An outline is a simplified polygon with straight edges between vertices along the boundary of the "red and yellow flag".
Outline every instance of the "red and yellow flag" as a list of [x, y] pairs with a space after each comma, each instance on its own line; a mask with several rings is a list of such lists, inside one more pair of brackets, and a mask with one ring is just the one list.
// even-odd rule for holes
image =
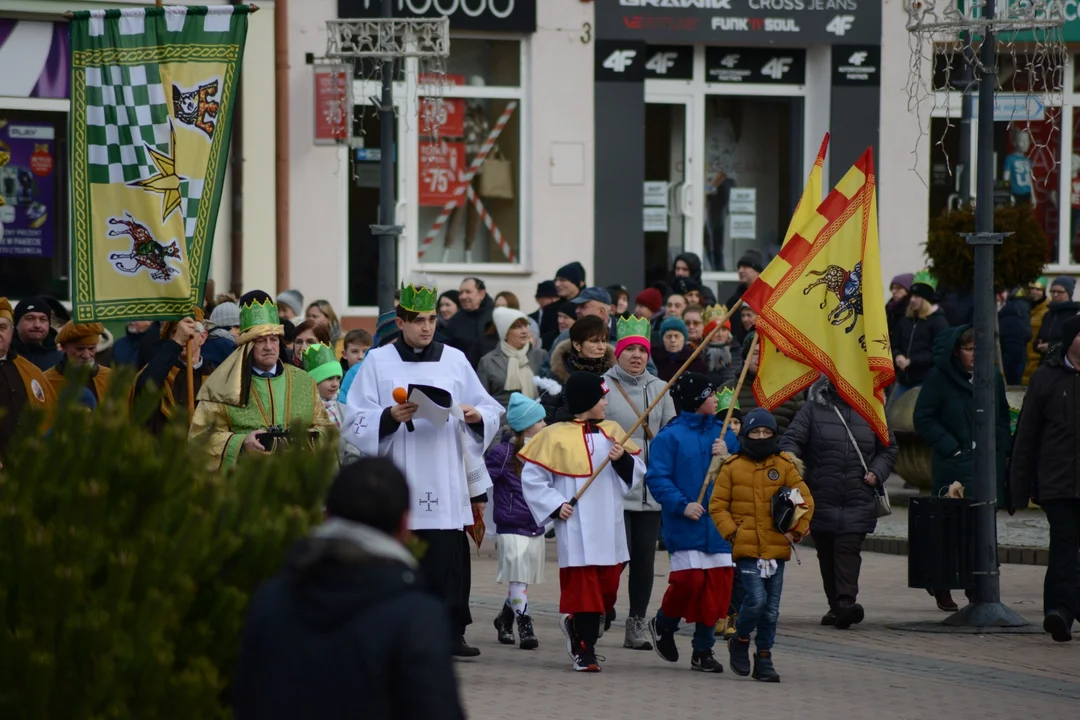
[[883, 442], [888, 442], [888, 430], [884, 409], [884, 390], [894, 379], [880, 267], [876, 202], [876, 186], [872, 150], [868, 148], [814, 212], [784, 246], [742, 298], [760, 315], [756, 329], [786, 353], [790, 347], [797, 358], [826, 375], [849, 405], [865, 418]]
[[[793, 396], [809, 387], [819, 377], [819, 371], [800, 357], [796, 348], [788, 343], [783, 343], [783, 351], [763, 332], [759, 338], [760, 344], [759, 367], [753, 381], [753, 392], [759, 405], [772, 411]], [[792, 218], [783, 241], [783, 245], [814, 216], [823, 196], [823, 164], [829, 143], [830, 135], [826, 133], [803, 192]]]

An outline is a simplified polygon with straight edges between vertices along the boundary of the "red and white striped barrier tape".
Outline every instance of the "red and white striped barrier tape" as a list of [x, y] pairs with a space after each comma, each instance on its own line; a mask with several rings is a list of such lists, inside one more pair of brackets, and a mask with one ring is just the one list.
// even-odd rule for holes
[[514, 264], [515, 258], [513, 250], [505, 239], [496, 225], [480, 199], [476, 194], [472, 187], [468, 186], [466, 192], [468, 198], [472, 203], [476, 211], [509, 262]]

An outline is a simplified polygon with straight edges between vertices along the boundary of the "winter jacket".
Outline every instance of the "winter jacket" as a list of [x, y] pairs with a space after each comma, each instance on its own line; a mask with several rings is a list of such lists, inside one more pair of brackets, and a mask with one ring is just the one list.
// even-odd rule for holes
[[499, 442], [491, 446], [485, 455], [485, 463], [493, 484], [493, 517], [497, 534], [512, 534], [533, 537], [545, 534], [544, 526], [537, 525], [523, 495], [520, 475], [515, 460], [514, 440], [515, 436], [511, 431], [504, 434]]
[[216, 328], [210, 331], [208, 338], [202, 349], [202, 355], [215, 365], [220, 365], [237, 347], [236, 340], [228, 328]]
[[716, 479], [708, 509], [710, 515], [722, 537], [733, 544], [733, 559], [750, 558], [772, 560], [790, 560], [791, 547], [784, 535], [773, 526], [771, 499], [782, 486], [798, 488], [809, 511], [791, 530], [798, 538], [807, 534], [813, 516], [814, 502], [809, 489], [801, 477], [801, 461], [787, 453], [772, 455], [759, 462], [741, 454], [732, 455], [723, 464]]
[[685, 252], [676, 256], [672, 263], [672, 274], [669, 280], [669, 285], [675, 280], [674, 271], [674, 266], [679, 260], [683, 260], [688, 266], [691, 274], [690, 277], [696, 281], [700, 286], [700, 293], [703, 306], [708, 307], [717, 304], [716, 296], [712, 289], [703, 283], [702, 278], [702, 262], [700, 258], [696, 253], [690, 252]]
[[155, 338], [160, 337], [160, 323], [154, 322], [146, 331], [139, 333], [126, 332], [124, 337], [116, 340], [112, 352], [112, 367], [129, 366], [138, 369], [142, 367], [139, 363], [140, 352], [144, 339], [149, 336]]
[[[936, 496], [953, 482], [958, 481], [964, 485], [966, 497], [972, 494], [975, 413], [973, 387], [970, 376], [962, 370], [954, 355], [961, 336], [968, 326], [951, 327], [939, 337], [935, 346], [935, 366], [923, 384], [914, 409], [913, 418], [915, 429], [932, 448], [931, 462], [933, 479], [932, 494]], [[999, 373], [994, 374], [997, 399], [997, 468], [999, 503], [1004, 503], [1005, 460], [1010, 449], [1010, 413], [1004, 384]]]
[[[476, 310], [468, 311], [463, 309], [458, 311], [450, 320], [447, 326], [448, 344], [460, 350], [469, 357], [473, 346], [480, 342], [487, 332], [487, 325], [491, 323], [494, 306], [494, 301], [490, 295], [486, 295]], [[475, 356], [469, 359], [475, 369], [480, 356]]]
[[[806, 393], [801, 391], [771, 411], [778, 425], [778, 435], [782, 436], [799, 411], [806, 402]], [[756, 376], [756, 372], [748, 372], [738, 396], [739, 408], [743, 415], [760, 406], [753, 391], [753, 384]], [[733, 389], [737, 383], [737, 379], [729, 383], [726, 387]]]
[[26, 344], [18, 336], [18, 331], [14, 332], [11, 342], [11, 346], [17, 354], [33, 364], [43, 371], [47, 371], [59, 363], [64, 357], [63, 352], [57, 347], [56, 340], [57, 330], [51, 329], [42, 344]]
[[[572, 344], [570, 340], [566, 340], [556, 346], [549, 358], [550, 369], [549, 373], [554, 380], [561, 384], [565, 384], [573, 370], [568, 364], [568, 360], [571, 356]], [[559, 411], [563, 404], [563, 398], [561, 393], [545, 393], [539, 399], [546, 412], [546, 423], [551, 424], [558, 421]], [[609, 346], [604, 359], [600, 366], [602, 370], [601, 375], [616, 365], [613, 347]], [[562, 421], [571, 418], [562, 416]]]
[[1028, 385], [1031, 377], [1042, 362], [1043, 356], [1036, 348], [1036, 340], [1039, 336], [1042, 324], [1050, 304], [1044, 299], [1032, 307], [1030, 317], [1033, 339], [1027, 346], [1027, 361], [1022, 381], [1022, 385]]
[[1064, 323], [1068, 318], [1080, 313], [1080, 301], [1051, 302], [1044, 317], [1037, 338], [1041, 341], [1051, 345], [1062, 340], [1062, 330]]
[[948, 322], [944, 312], [938, 308], [925, 318], [918, 317], [909, 308], [908, 313], [897, 325], [896, 337], [892, 338], [892, 348], [894, 360], [900, 354], [912, 361], [906, 370], [896, 369], [896, 382], [909, 387], [918, 386], [925, 380], [934, 364], [934, 341], [943, 332], [948, 329]]
[[[505, 408], [508, 404], [512, 392], [504, 389], [508, 372], [509, 359], [502, 351], [499, 346], [481, 358], [476, 368], [477, 376], [486, 391]], [[546, 359], [547, 355], [542, 349], [530, 347], [527, 353], [528, 361], [534, 376], [540, 373]]]
[[896, 337], [896, 331], [902, 319], [906, 316], [908, 307], [910, 300], [910, 295], [905, 295], [901, 300], [897, 301], [890, 300], [886, 305], [886, 315], [889, 334], [891, 338]]
[[1026, 361], [1027, 348], [1032, 338], [1031, 315], [1030, 307], [1026, 299], [1018, 297], [1010, 297], [998, 311], [998, 324], [1003, 366], [1007, 384], [1016, 386], [1021, 383]]
[[1029, 497], [1038, 502], [1059, 499], [1080, 499], [1080, 465], [1076, 462], [1080, 452], [1080, 373], [1068, 362], [1061, 347], [1049, 354], [1045, 362], [1033, 375], [1026, 394], [1016, 433], [1011, 463], [1010, 490], [1014, 507], [1026, 508]]
[[[666, 383], [647, 371], [639, 376], [632, 376], [616, 364], [604, 374], [608, 385], [606, 418], [615, 421], [624, 429], [632, 427], [640, 416], [664, 389]], [[641, 458], [648, 469], [650, 463], [651, 444], [661, 429], [677, 416], [671, 396], [666, 394], [651, 412], [646, 422], [633, 433], [632, 438], [642, 450]], [[644, 483], [633, 487], [624, 498], [624, 508], [628, 511], [660, 511], [660, 506], [650, 494]], [[634, 407], [629, 404], [620, 391], [620, 387], [629, 397]], [[648, 426], [651, 436], [645, 432]]]
[[[657, 376], [666, 383], [674, 376], [694, 351], [688, 342], [679, 353], [672, 354], [666, 350], [662, 344], [653, 347], [651, 354], [657, 369]], [[708, 369], [700, 353], [689, 366], [687, 372], [706, 374]]]
[[[863, 462], [882, 484], [888, 479], [896, 462], [898, 447], [893, 432], [889, 432], [889, 445], [883, 444], [866, 420], [839, 397], [829, 381], [823, 378], [817, 381], [808, 391], [808, 399], [780, 440], [780, 449], [798, 456], [805, 464], [804, 479], [815, 499], [815, 512], [810, 531], [837, 534], [872, 533], [877, 524], [875, 489], [864, 482], [865, 472]], [[857, 453], [836, 410], [842, 415], [858, 445]]]
[[[307, 538], [298, 543], [283, 573], [266, 583], [251, 600], [233, 691], [235, 720], [294, 720], [298, 718], [365, 718], [385, 720], [460, 720], [464, 718], [451, 661], [451, 632], [443, 601], [426, 590], [417, 569], [341, 540]], [[417, 691], [417, 678], [423, 678], [423, 692]]]
[[[665, 547], [669, 552], [684, 550], [697, 550], [712, 554], [731, 554], [731, 546], [721, 535], [708, 515], [704, 514], [695, 522], [683, 514], [689, 503], [696, 502], [712, 458], [712, 445], [720, 435], [722, 420], [716, 417], [684, 412], [676, 418], [659, 433], [653, 443], [653, 455], [647, 471], [645, 483], [662, 508], [662, 528]], [[702, 503], [708, 508], [712, 490], [710, 486]], [[738, 444], [729, 428], [728, 438]]]

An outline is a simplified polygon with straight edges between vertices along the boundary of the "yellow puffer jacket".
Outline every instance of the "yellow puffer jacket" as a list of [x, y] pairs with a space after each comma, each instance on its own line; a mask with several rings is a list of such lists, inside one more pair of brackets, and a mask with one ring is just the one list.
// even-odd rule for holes
[[722, 466], [716, 480], [709, 506], [710, 515], [720, 534], [733, 545], [733, 559], [749, 558], [772, 560], [790, 560], [791, 547], [784, 535], [773, 527], [771, 500], [781, 486], [798, 488], [809, 510], [791, 530], [799, 538], [808, 532], [814, 505], [809, 489], [802, 479], [802, 463], [794, 455], [784, 452], [759, 462], [740, 454], [733, 455]]

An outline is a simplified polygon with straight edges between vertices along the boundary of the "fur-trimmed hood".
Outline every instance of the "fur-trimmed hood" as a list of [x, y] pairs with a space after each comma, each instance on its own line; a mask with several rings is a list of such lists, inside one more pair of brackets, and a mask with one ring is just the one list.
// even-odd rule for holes
[[[551, 354], [550, 365], [551, 372], [559, 382], [565, 384], [571, 373], [566, 364], [573, 344], [570, 340], [564, 340], [555, 347]], [[613, 348], [608, 344], [604, 359], [604, 368], [600, 371], [601, 375], [615, 365], [616, 361]]]

